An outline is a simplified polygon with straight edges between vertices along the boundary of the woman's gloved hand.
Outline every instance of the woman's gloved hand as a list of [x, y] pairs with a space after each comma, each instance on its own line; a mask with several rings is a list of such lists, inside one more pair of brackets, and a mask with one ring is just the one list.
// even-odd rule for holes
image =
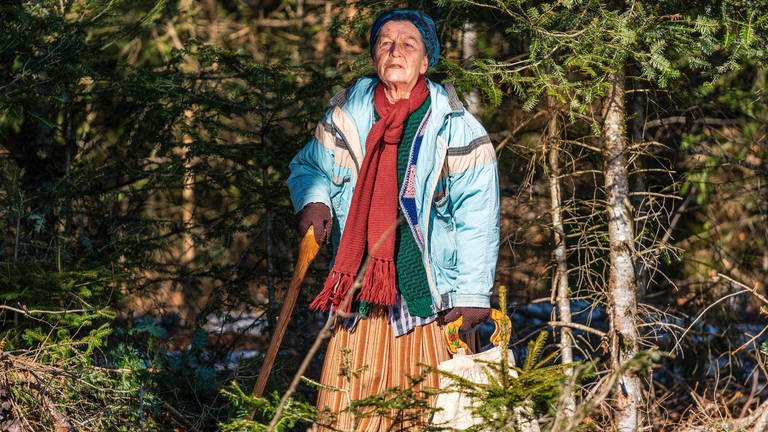
[[487, 320], [490, 316], [491, 312], [491, 308], [469, 307], [455, 307], [448, 312], [444, 317], [444, 322], [448, 323], [456, 320], [461, 316], [463, 319], [460, 329], [461, 331], [465, 331]]
[[296, 229], [301, 237], [305, 235], [309, 227], [313, 226], [316, 240], [321, 246], [330, 240], [332, 226], [333, 224], [331, 212], [326, 204], [314, 202], [306, 205], [295, 215], [294, 224]]

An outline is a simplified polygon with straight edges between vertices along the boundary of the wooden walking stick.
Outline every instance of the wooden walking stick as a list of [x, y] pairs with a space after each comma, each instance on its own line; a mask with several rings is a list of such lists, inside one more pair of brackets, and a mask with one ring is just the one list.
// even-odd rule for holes
[[277, 323], [258, 377], [251, 394], [256, 397], [260, 397], [263, 393], [285, 331], [297, 299], [299, 294], [300, 288], [309, 266], [316, 256], [320, 246], [316, 240], [313, 227], [310, 226], [300, 243], [298, 256], [296, 264], [280, 313]]

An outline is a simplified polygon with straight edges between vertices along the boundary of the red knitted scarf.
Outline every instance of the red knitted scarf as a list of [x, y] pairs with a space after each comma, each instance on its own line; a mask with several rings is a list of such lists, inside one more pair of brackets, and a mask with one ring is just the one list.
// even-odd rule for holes
[[[370, 258], [361, 289], [357, 296], [359, 300], [382, 305], [395, 305], [396, 277], [394, 262], [395, 242], [398, 203], [397, 166], [397, 146], [401, 138], [405, 121], [425, 100], [429, 93], [424, 76], [420, 76], [408, 99], [400, 100], [393, 104], [388, 101], [383, 84], [379, 83], [374, 92], [374, 104], [380, 119], [371, 128], [366, 140], [366, 154], [360, 172], [334, 265], [321, 291], [310, 305], [311, 309], [326, 310], [331, 306], [337, 307], [343, 302], [352, 287], [366, 252]], [[350, 300], [345, 308], [348, 313], [351, 305]]]

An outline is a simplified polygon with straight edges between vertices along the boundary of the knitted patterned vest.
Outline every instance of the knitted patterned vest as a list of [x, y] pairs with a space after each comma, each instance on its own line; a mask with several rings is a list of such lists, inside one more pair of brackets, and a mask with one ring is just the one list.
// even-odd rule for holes
[[[395, 244], [395, 263], [397, 287], [407, 304], [409, 313], [414, 316], [427, 317], [433, 314], [432, 307], [433, 302], [428, 283], [421, 252], [405, 219], [401, 219], [401, 223], [397, 225]], [[398, 186], [402, 187], [413, 143], [420, 124], [430, 105], [429, 96], [422, 105], [408, 117], [404, 125], [403, 133], [398, 147], [397, 162], [397, 172]], [[402, 209], [398, 208], [398, 216], [402, 216]]]

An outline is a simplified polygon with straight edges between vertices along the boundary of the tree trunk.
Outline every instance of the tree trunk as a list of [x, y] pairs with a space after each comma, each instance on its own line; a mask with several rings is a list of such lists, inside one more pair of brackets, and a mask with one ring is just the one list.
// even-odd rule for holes
[[324, 8], [322, 26], [319, 32], [315, 36], [315, 53], [321, 58], [325, 58], [327, 54], [326, 51], [329, 44], [329, 37], [328, 30], [330, 26], [332, 18], [333, 6], [330, 0], [324, 3]]
[[[277, 321], [276, 294], [276, 289], [274, 281], [273, 233], [272, 218], [270, 207], [265, 205], [263, 218], [265, 219], [265, 250], [267, 262], [267, 298], [268, 296], [267, 319], [269, 327], [274, 329]], [[271, 140], [269, 127], [268, 123], [269, 117], [268, 107], [266, 101], [262, 101], [260, 117], [260, 140], [264, 157], [261, 158], [262, 162], [261, 173], [262, 185], [262, 198], [266, 204], [271, 201], [267, 198], [270, 190], [269, 186], [268, 163], [269, 158], [265, 156], [269, 154], [271, 147]], [[262, 87], [265, 94], [268, 93], [270, 87], [266, 73], [262, 80]], [[269, 46], [264, 47], [265, 56], [268, 58], [269, 54]]]
[[[195, 180], [192, 161], [188, 156], [190, 146], [194, 141], [189, 131], [194, 123], [195, 115], [192, 108], [186, 108], [183, 115], [182, 145], [178, 152], [179, 157], [183, 160], [184, 170], [182, 178], [181, 196], [182, 200], [181, 206], [182, 226], [182, 248], [179, 257], [179, 264], [183, 266], [189, 265], [195, 260], [196, 252], [192, 229], [195, 205], [195, 194], [194, 190]], [[166, 27], [175, 48], [181, 50], [185, 48], [177, 32], [173, 22], [169, 22]], [[184, 12], [189, 10], [192, 4], [190, 0], [179, 1], [178, 8], [179, 16], [185, 16]], [[199, 71], [199, 64], [188, 56], [185, 56], [185, 60], [193, 70]], [[191, 299], [195, 297], [185, 297], [191, 294], [185, 286], [184, 291], [185, 298]]]
[[[462, 63], [466, 68], [476, 56], [477, 46], [477, 32], [473, 23], [468, 22], [464, 24], [462, 34]], [[477, 88], [473, 88], [466, 96], [467, 109], [471, 114], [476, 115], [478, 114], [480, 107], [480, 97]]]
[[[339, 49], [338, 61], [340, 62], [350, 54], [354, 53], [354, 47], [348, 43], [344, 37], [339, 36], [334, 39], [335, 44]], [[344, 11], [347, 19], [351, 21], [357, 17], [359, 12], [356, 6], [356, 2], [350, 2], [345, 4], [339, 12]]]
[[[603, 135], [605, 159], [605, 185], [607, 197], [608, 229], [610, 253], [610, 267], [608, 301], [610, 320], [610, 329], [611, 363], [613, 370], [620, 370], [622, 366], [638, 352], [637, 306], [634, 258], [634, 243], [631, 206], [629, 196], [625, 130], [624, 91], [624, 71], [618, 71], [610, 77], [610, 84], [604, 105], [604, 122]], [[640, 410], [643, 399], [643, 390], [639, 377], [626, 371], [619, 379], [619, 385], [615, 395], [615, 421], [619, 432], [638, 431], [641, 425]]]
[[[547, 130], [546, 138], [549, 166], [549, 184], [551, 199], [551, 208], [554, 246], [553, 255], [556, 267], [552, 283], [552, 295], [556, 297], [559, 316], [559, 321], [568, 324], [572, 322], [569, 294], [566, 254], [566, 238], [563, 223], [563, 209], [560, 191], [559, 146], [560, 142], [557, 116], [557, 112], [554, 108], [554, 98], [549, 97], [549, 105], [551, 112]], [[571, 328], [565, 325], [559, 329], [560, 339], [560, 352], [562, 365], [573, 363], [573, 338]], [[572, 391], [568, 394], [563, 396], [563, 408], [565, 417], [571, 417], [575, 409], [575, 399]], [[573, 375], [573, 369], [566, 369], [566, 375]]]
[[[646, 188], [643, 159], [637, 156], [634, 161], [634, 173], [632, 177], [631, 187], [632, 191], [631, 202], [635, 212], [636, 220], [643, 220], [645, 224], [652, 223], [652, 218], [646, 217], [649, 213], [644, 203]], [[644, 129], [645, 123], [645, 96], [641, 93], [633, 97], [631, 104], [632, 118], [631, 123], [633, 148], [638, 148], [645, 139]], [[650, 267], [654, 265], [653, 261], [647, 263], [644, 259], [636, 259], [637, 298], [641, 300], [645, 297], [650, 279]], [[639, 253], [649, 247], [649, 241], [642, 235], [642, 226], [638, 228], [636, 248]]]
[[218, 18], [218, 0], [208, 0], [205, 5], [206, 9], [207, 9], [209, 22], [208, 25], [208, 44], [212, 46], [216, 46], [219, 41], [218, 29], [219, 25]]
[[[183, 225], [181, 265], [189, 265], [194, 261], [196, 254], [194, 239], [192, 232], [195, 203], [195, 190], [194, 192], [195, 181], [192, 160], [188, 157], [189, 147], [193, 141], [192, 137], [188, 132], [184, 132], [182, 140], [183, 144], [181, 152], [181, 156], [184, 161], [184, 172], [182, 182], [182, 221]], [[191, 109], [184, 111], [184, 119], [185, 127], [190, 128], [194, 121], [194, 115]]]

